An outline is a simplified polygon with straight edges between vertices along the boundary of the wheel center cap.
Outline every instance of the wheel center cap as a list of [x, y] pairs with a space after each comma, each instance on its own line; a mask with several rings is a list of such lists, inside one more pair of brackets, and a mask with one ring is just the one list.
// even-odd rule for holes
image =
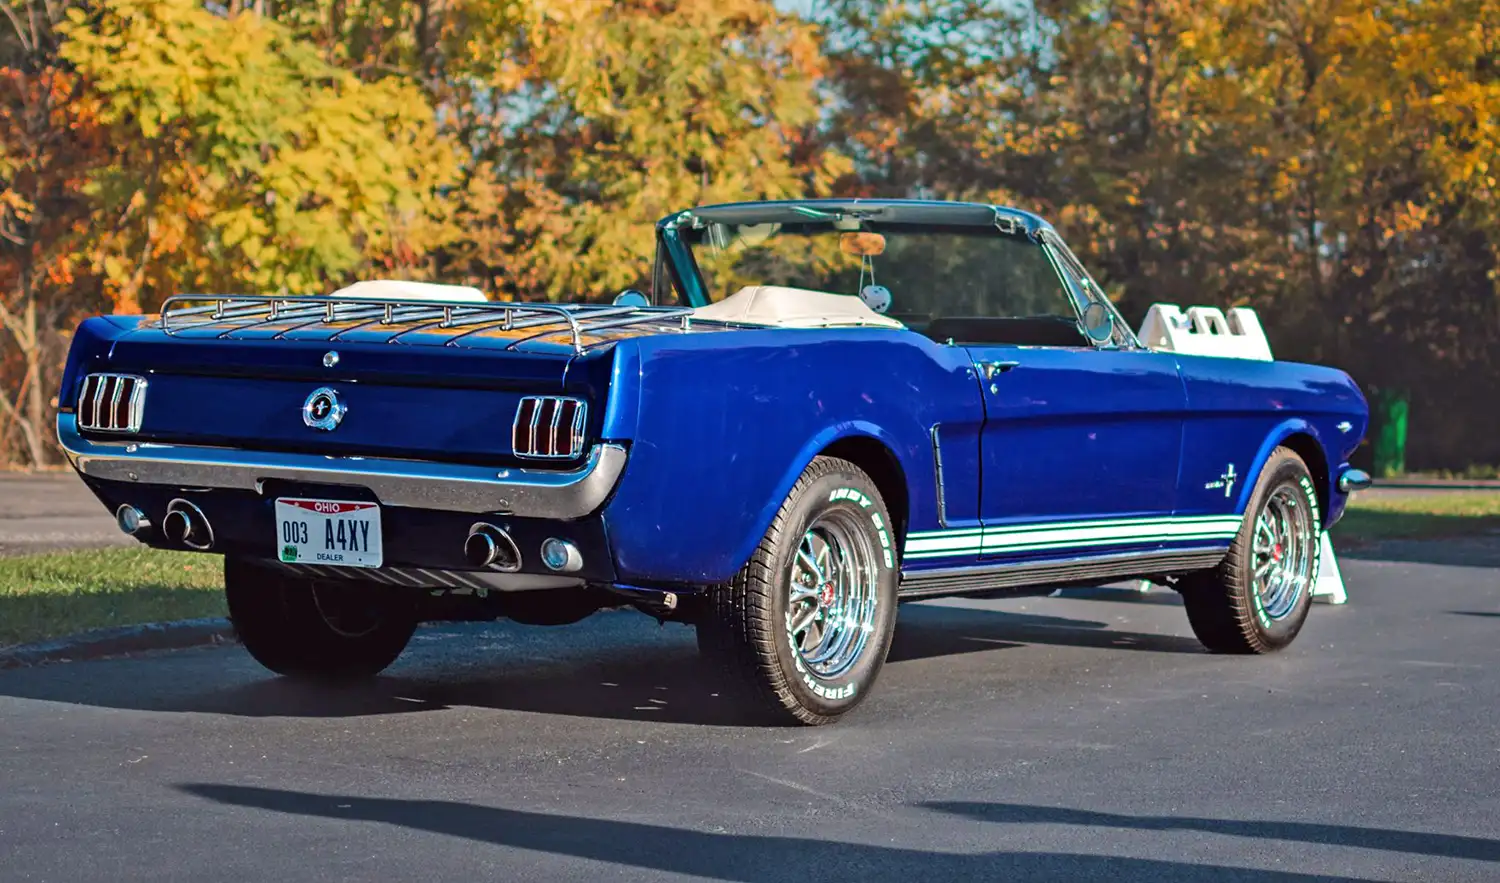
[[834, 597], [834, 584], [831, 582], [826, 582], [822, 588], [820, 599], [821, 603], [825, 606], [832, 604]]

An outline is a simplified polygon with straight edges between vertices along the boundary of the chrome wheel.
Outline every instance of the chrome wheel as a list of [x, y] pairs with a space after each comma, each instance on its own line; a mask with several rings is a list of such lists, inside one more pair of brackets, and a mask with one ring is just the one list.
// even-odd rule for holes
[[1313, 516], [1305, 495], [1292, 485], [1282, 485], [1269, 497], [1255, 523], [1252, 547], [1254, 600], [1259, 611], [1270, 620], [1280, 620], [1293, 611], [1309, 587], [1314, 561], [1316, 531]]
[[837, 508], [823, 512], [807, 529], [798, 546], [790, 569], [788, 602], [785, 623], [788, 640], [802, 668], [824, 681], [839, 678], [856, 664], [867, 645], [874, 626], [878, 601], [877, 584], [879, 558], [862, 513]]

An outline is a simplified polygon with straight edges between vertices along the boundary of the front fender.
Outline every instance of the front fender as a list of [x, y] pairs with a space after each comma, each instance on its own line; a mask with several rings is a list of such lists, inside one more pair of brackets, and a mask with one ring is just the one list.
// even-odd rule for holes
[[[1329, 445], [1324, 431], [1313, 420], [1297, 417], [1283, 420], [1269, 432], [1254, 456], [1252, 469], [1248, 474], [1258, 479], [1273, 452], [1294, 436], [1306, 436], [1315, 443], [1322, 457], [1322, 475], [1317, 474], [1319, 464], [1310, 464], [1320, 497], [1323, 502], [1322, 525], [1325, 529], [1333, 525], [1342, 514], [1348, 495], [1337, 491], [1337, 477], [1341, 467], [1345, 465], [1337, 452]], [[1245, 513], [1256, 483], [1255, 479], [1245, 482], [1238, 495], [1235, 512]]]

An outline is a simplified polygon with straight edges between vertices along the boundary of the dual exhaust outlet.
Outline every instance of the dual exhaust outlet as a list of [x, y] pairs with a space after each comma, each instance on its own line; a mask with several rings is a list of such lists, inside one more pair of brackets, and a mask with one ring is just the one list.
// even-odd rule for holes
[[[213, 547], [215, 538], [212, 525], [202, 511], [194, 504], [178, 497], [170, 502], [160, 528], [162, 536], [170, 543], [205, 552]], [[130, 504], [123, 504], [116, 509], [117, 524], [121, 531], [132, 536], [140, 536], [149, 532], [153, 526], [147, 515], [139, 508]]]
[[[508, 531], [495, 525], [481, 522], [472, 525], [464, 547], [466, 560], [472, 567], [510, 573], [520, 571], [522, 564], [522, 556], [519, 547]], [[543, 541], [540, 547], [540, 557], [542, 564], [554, 572], [569, 573], [581, 570], [583, 566], [582, 553], [575, 544], [569, 541], [553, 537]]]

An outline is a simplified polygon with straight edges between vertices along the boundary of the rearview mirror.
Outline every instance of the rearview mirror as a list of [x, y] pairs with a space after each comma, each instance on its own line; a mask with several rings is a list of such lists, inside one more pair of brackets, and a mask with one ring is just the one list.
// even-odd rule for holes
[[852, 232], [840, 234], [840, 248], [843, 253], [855, 256], [866, 257], [882, 255], [885, 250], [886, 242], [885, 237], [879, 233], [869, 232]]
[[1081, 324], [1086, 335], [1095, 343], [1104, 343], [1110, 340], [1113, 334], [1113, 324], [1114, 320], [1112, 312], [1102, 303], [1094, 300], [1082, 311]]
[[640, 291], [635, 289], [625, 289], [614, 298], [613, 304], [617, 306], [638, 307], [646, 307], [650, 306], [650, 302], [646, 295]]

